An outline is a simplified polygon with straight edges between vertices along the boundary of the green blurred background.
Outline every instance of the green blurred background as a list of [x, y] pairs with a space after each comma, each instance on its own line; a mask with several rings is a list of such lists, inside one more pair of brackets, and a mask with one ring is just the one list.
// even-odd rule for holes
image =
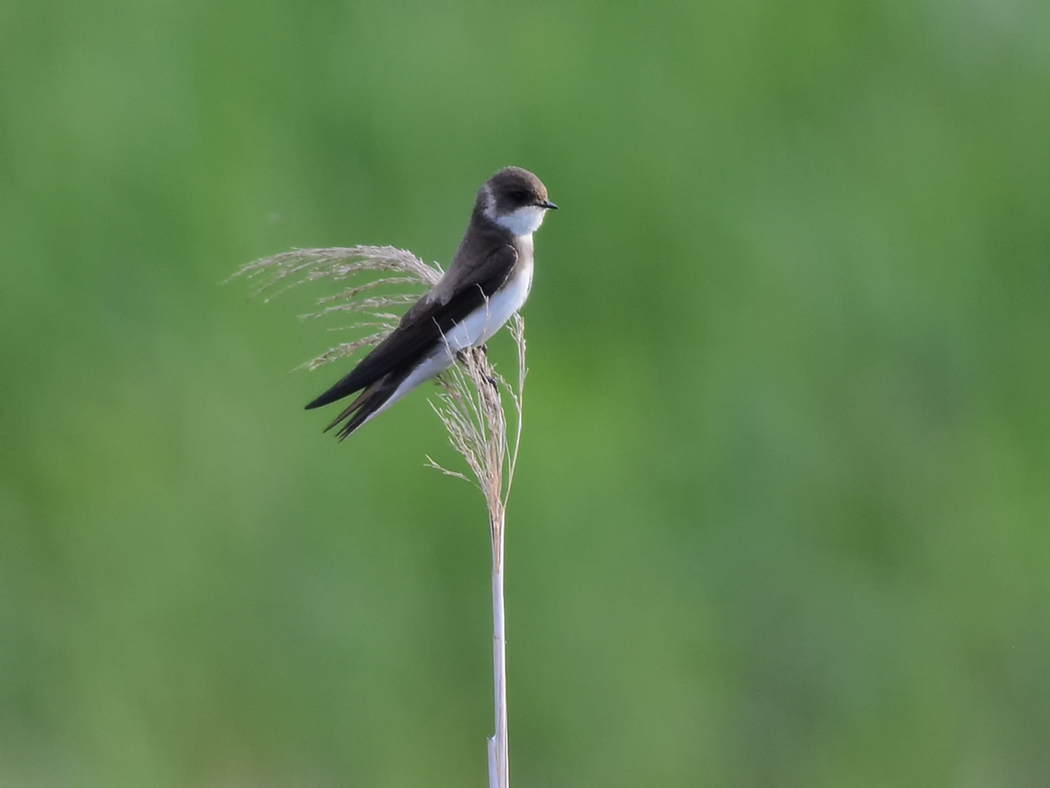
[[[220, 285], [241, 263], [291, 248], [388, 242], [446, 262], [460, 239], [478, 185], [512, 162], [536, 171], [561, 207], [537, 235], [538, 273], [527, 310], [530, 370], [524, 444], [509, 517], [508, 570], [511, 766], [516, 786], [1047, 786], [1050, 771], [1050, 3], [981, 0], [609, 3], [239, 2], [14, 2], [0, 8], [0, 786], [483, 786], [491, 715], [489, 545], [480, 495], [424, 467], [424, 454], [457, 463], [422, 393], [340, 445], [320, 432], [328, 417], [301, 407], [345, 371], [288, 372], [341, 337], [295, 318], [324, 290], [250, 303], [247, 282]], [[505, 337], [491, 351], [507, 367], [513, 354]]]

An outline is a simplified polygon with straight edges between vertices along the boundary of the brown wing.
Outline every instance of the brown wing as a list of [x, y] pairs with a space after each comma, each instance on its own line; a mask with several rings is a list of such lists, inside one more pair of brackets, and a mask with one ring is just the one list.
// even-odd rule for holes
[[477, 279], [462, 286], [446, 301], [426, 296], [406, 313], [397, 328], [378, 345], [346, 376], [306, 406], [311, 409], [324, 406], [372, 385], [387, 375], [413, 368], [428, 355], [451, 329], [475, 310], [483, 306], [488, 298], [505, 283], [517, 259], [517, 250], [510, 244], [499, 247], [491, 252], [485, 264], [479, 268]]

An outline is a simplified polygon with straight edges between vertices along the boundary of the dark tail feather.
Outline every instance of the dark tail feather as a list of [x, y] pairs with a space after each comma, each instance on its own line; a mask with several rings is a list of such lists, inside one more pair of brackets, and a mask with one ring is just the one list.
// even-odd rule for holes
[[353, 372], [339, 381], [304, 407], [308, 410], [318, 408], [336, 401], [352, 394], [364, 387], [353, 378]]
[[385, 381], [381, 380], [368, 387], [326, 427], [325, 432], [330, 431], [342, 422], [346, 421], [338, 431], [338, 440], [343, 441], [355, 431], [384, 404], [395, 391], [397, 386], [384, 385]]

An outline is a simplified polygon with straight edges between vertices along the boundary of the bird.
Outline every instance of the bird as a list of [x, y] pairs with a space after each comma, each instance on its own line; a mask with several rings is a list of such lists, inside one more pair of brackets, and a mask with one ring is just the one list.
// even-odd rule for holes
[[406, 312], [393, 330], [343, 378], [305, 406], [308, 411], [359, 394], [325, 430], [341, 425], [337, 434], [340, 442], [426, 381], [449, 369], [462, 351], [484, 345], [526, 302], [531, 288], [534, 263], [533, 233], [540, 227], [547, 212], [557, 208], [540, 179], [528, 170], [511, 166], [494, 173], [479, 189], [465, 235], [443, 277]]

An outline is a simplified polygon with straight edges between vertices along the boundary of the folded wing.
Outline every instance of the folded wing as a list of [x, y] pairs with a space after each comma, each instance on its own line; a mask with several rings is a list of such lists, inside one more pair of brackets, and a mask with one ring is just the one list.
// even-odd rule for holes
[[368, 387], [376, 387], [357, 399], [350, 410], [363, 409], [366, 400], [371, 401], [372, 410], [378, 409], [412, 370], [427, 357], [456, 325], [485, 303], [505, 282], [511, 272], [516, 256], [514, 248], [508, 245], [494, 251], [474, 281], [458, 289], [446, 302], [426, 296], [406, 313], [397, 328], [378, 345], [347, 375], [307, 405], [307, 409], [322, 407]]

